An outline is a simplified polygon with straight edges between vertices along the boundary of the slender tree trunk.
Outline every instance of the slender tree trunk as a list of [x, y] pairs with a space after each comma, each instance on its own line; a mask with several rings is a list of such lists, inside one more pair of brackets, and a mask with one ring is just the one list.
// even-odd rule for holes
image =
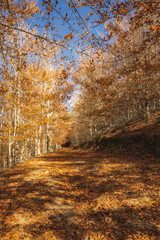
[[8, 155], [9, 167], [13, 166], [12, 165], [12, 144], [11, 135], [11, 131], [9, 128], [9, 138], [8, 151]]
[[35, 157], [38, 153], [38, 133], [36, 128], [36, 134], [35, 138], [36, 136], [35, 143]]
[[41, 125], [39, 129], [38, 140], [38, 145], [37, 154], [40, 155], [41, 153], [41, 127], [42, 129]]
[[[44, 130], [43, 131], [43, 135], [42, 133], [43, 141], [42, 139], [43, 145], [43, 154], [47, 153], [46, 152], [47, 144], [47, 137]], [[44, 128], [44, 127], [43, 126], [43, 128]]]
[[89, 126], [90, 125], [89, 129], [90, 131], [90, 135], [91, 139], [93, 136], [93, 124], [90, 120]]
[[49, 131], [49, 121], [50, 115], [49, 111], [50, 107], [50, 102], [48, 99], [47, 104], [48, 111], [47, 116], [47, 123], [46, 130], [46, 134], [47, 142], [46, 140], [47, 148], [47, 152], [51, 151], [50, 150], [50, 144]]

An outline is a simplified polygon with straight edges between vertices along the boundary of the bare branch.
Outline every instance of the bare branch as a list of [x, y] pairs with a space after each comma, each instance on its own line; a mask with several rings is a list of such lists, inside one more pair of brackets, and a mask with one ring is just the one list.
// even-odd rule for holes
[[35, 34], [20, 28], [11, 26], [7, 24], [5, 24], [1, 22], [0, 21], [0, 25], [2, 25], [2, 26], [10, 28], [16, 30], [23, 32], [36, 38], [38, 38], [42, 40], [47, 41], [48, 43], [56, 45], [62, 47], [66, 49], [71, 50], [78, 53], [85, 55], [91, 58], [92, 58], [91, 56], [87, 54], [82, 51], [75, 50], [72, 48], [70, 48], [62, 44], [55, 41], [52, 41], [47, 38], [37, 34]]

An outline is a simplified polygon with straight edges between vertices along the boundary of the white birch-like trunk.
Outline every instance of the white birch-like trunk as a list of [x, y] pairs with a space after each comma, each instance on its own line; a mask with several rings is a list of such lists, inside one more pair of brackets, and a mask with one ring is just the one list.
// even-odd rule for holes
[[13, 138], [13, 146], [14, 144], [13, 153], [13, 159], [14, 157], [13, 161], [15, 165], [16, 164], [18, 163], [18, 158], [19, 158], [18, 154], [19, 150], [19, 144], [17, 138], [16, 140], [17, 132], [17, 127], [19, 126], [20, 114], [20, 82], [19, 78], [18, 73], [15, 68], [14, 72], [15, 70], [15, 81], [17, 84], [17, 89], [14, 90], [16, 90], [15, 97], [15, 102], [16, 100], [14, 107], [14, 121]]
[[36, 133], [35, 146], [35, 157], [38, 153], [38, 133], [36, 129]]
[[[46, 152], [49, 152], [50, 150], [50, 145], [49, 130], [49, 122], [50, 114], [48, 111], [47, 115], [47, 119], [46, 134]], [[50, 106], [50, 102], [48, 99], [47, 103], [47, 107], [49, 112]]]
[[20, 163], [22, 163], [24, 159], [25, 153], [25, 142], [23, 142], [23, 146], [22, 146], [21, 150]]
[[41, 125], [39, 129], [38, 139], [37, 150], [37, 154], [40, 155], [41, 153]]
[[2, 130], [3, 126], [3, 117], [4, 109], [4, 105], [2, 105], [1, 116], [1, 124], [0, 125]]
[[12, 144], [11, 135], [11, 131], [9, 128], [9, 138], [8, 149], [8, 153], [9, 167], [13, 166], [12, 165]]
[[43, 143], [43, 154], [47, 153], [46, 152], [46, 144], [47, 138], [46, 140], [46, 135], [43, 131], [43, 136], [42, 134], [43, 140], [42, 139]]

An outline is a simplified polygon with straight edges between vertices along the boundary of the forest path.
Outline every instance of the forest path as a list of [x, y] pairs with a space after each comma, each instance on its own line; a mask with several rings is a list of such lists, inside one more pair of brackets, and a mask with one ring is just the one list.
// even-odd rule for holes
[[2, 240], [6, 239], [11, 240], [20, 239], [30, 240], [34, 239], [39, 240], [86, 240], [93, 239], [97, 240], [144, 239], [158, 239], [158, 235], [160, 230], [159, 197], [159, 173], [160, 164], [154, 159], [149, 159], [143, 160], [125, 156], [110, 156], [103, 153], [85, 150], [80, 150], [62, 149], [61, 151], [36, 157], [14, 167], [7, 169], [0, 173], [0, 207], [1, 211], [0, 238]]

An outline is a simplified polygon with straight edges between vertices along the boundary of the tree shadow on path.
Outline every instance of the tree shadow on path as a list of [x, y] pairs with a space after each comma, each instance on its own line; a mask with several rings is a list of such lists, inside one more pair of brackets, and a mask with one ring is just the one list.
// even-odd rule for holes
[[64, 240], [71, 239], [75, 240], [100, 239], [114, 239], [118, 240], [137, 239], [158, 239], [159, 229], [159, 211], [158, 207], [159, 201], [159, 163], [155, 161], [150, 163], [148, 159], [139, 160], [124, 156], [107, 155], [99, 152], [65, 149], [62, 151], [36, 157], [12, 168], [7, 169], [0, 174], [1, 185], [0, 186], [0, 206], [1, 212], [0, 239], [29, 239]]

